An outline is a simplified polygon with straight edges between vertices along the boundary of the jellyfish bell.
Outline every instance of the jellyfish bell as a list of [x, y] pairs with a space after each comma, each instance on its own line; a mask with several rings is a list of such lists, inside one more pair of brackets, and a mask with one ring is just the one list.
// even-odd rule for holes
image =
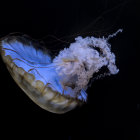
[[[83, 38], [79, 36], [75, 40], [75, 42], [71, 43], [69, 47], [59, 52], [59, 53], [53, 60], [51, 57], [47, 49], [36, 41], [24, 35], [9, 35], [5, 37], [0, 40], [0, 50], [2, 58], [6, 65], [11, 75], [15, 81], [19, 86], [27, 95], [31, 99], [38, 105], [42, 108], [46, 110], [51, 112], [60, 114], [65, 113], [86, 102], [88, 97], [86, 91], [88, 87], [89, 80], [93, 77], [94, 73], [96, 73], [105, 65], [108, 69], [110, 74], [117, 74], [119, 70], [117, 68], [115, 64], [115, 55], [111, 51], [110, 45], [108, 42], [108, 40], [122, 30], [118, 30], [115, 34], [111, 35], [107, 38], [101, 38], [89, 37]], [[97, 47], [99, 50], [101, 51], [97, 51]]]
[[50, 55], [49, 55], [47, 50], [43, 47], [36, 41], [26, 36], [18, 35], [10, 35], [1, 39], [0, 46], [0, 50], [2, 58], [6, 65], [11, 75], [15, 81], [20, 87], [27, 95], [31, 99], [38, 105], [42, 108], [51, 112], [58, 113], [64, 113], [76, 107], [77, 105], [83, 103], [79, 100], [75, 99], [61, 95], [63, 94], [63, 88], [60, 83], [59, 78], [56, 73], [54, 65], [52, 64], [52, 60]]

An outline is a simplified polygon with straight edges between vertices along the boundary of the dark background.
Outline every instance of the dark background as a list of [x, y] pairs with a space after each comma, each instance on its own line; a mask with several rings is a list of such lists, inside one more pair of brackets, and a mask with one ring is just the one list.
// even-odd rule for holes
[[40, 41], [43, 40], [47, 47], [56, 55], [61, 48], [68, 47], [69, 43], [74, 41], [74, 38], [80, 35], [84, 37], [92, 35], [96, 37], [108, 36], [110, 34], [116, 32], [119, 28], [123, 28], [123, 33], [120, 33], [115, 37], [110, 40], [112, 47], [112, 51], [116, 54], [117, 64], [120, 70], [119, 74], [117, 75], [94, 81], [93, 85], [87, 90], [89, 96], [87, 104], [79, 108], [62, 115], [53, 114], [42, 109], [32, 102], [14, 82], [1, 59], [0, 60], [0, 83], [1, 87], [0, 96], [1, 110], [0, 114], [1, 118], [0, 126], [2, 131], [0, 131], [1, 135], [6, 139], [8, 138], [6, 137], [22, 139], [24, 136], [27, 140], [29, 135], [37, 137], [38, 135], [40, 139], [53, 139], [48, 137], [48, 135], [55, 136], [59, 139], [63, 138], [67, 140], [84, 138], [85, 139], [96, 140], [100, 139], [105, 140], [116, 140], [120, 139], [127, 140], [140, 140], [140, 135], [139, 118], [140, 106], [139, 89], [138, 91], [139, 75], [138, 69], [139, 63], [139, 53], [140, 41], [139, 37], [140, 15], [140, 0], [87, 0], [83, 1], [77, 0], [65, 0], [61, 1], [57, 0], [48, 0], [44, 1], [40, 0], [33, 0], [27, 1], [0, 1], [0, 38], [12, 32], [19, 32], [24, 33]]

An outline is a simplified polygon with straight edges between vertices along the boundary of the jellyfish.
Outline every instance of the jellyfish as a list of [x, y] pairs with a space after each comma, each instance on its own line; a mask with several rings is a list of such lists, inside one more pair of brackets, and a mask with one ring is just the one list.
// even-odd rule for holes
[[123, 32], [120, 28], [115, 34], [110, 35], [106, 38], [104, 37], [100, 38], [92, 37], [94, 36], [84, 38], [80, 36], [76, 37], [74, 42], [59, 52], [59, 54], [52, 59], [51, 55], [45, 46], [43, 46], [37, 41], [26, 35], [19, 35], [11, 34], [1, 38], [0, 43], [0, 53], [3, 60], [8, 70], [15, 81], [18, 85], [26, 94], [29, 98], [39, 106], [44, 109], [50, 112], [61, 114], [65, 113], [87, 102], [88, 96], [86, 92], [90, 80], [94, 75], [94, 74], [99, 72], [102, 67], [107, 67], [108, 71], [105, 75], [116, 75], [119, 71], [115, 63], [115, 54], [111, 50], [111, 46], [108, 42], [110, 38], [114, 37], [119, 32]]

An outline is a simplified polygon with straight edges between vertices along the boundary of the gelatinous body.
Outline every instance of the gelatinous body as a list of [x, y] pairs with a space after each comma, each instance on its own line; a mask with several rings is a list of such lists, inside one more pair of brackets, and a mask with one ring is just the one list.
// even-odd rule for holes
[[[11, 75], [16, 82], [21, 88], [29, 97], [31, 99], [38, 105], [42, 108], [51, 112], [56, 113], [64, 113], [69, 111], [73, 109], [77, 106], [87, 101], [87, 96], [86, 89], [88, 88], [88, 84], [94, 73], [98, 72], [101, 67], [106, 66], [109, 70], [108, 74], [114, 74], [118, 73], [118, 69], [115, 65], [115, 55], [111, 52], [110, 48], [110, 44], [108, 44], [107, 39], [101, 38], [88, 37], [86, 38], [78, 37], [74, 43], [70, 44], [69, 48], [66, 48], [60, 52], [58, 56], [53, 59], [53, 61], [47, 50], [44, 46], [42, 46], [36, 41], [26, 36], [9, 35], [1, 39], [0, 46], [1, 55]], [[100, 52], [95, 49], [100, 48]]]

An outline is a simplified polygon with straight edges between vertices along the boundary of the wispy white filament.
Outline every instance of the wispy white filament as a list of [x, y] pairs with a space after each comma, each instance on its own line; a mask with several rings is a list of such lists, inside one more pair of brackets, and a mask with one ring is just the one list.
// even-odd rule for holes
[[64, 86], [71, 83], [71, 85], [74, 85], [74, 89], [76, 93], [82, 89], [86, 89], [88, 83], [90, 79], [91, 78], [92, 78], [94, 73], [98, 72], [103, 66], [106, 66], [108, 68], [109, 72], [109, 74], [117, 74], [119, 70], [116, 66], [115, 63], [115, 57], [114, 53], [111, 52], [111, 46], [108, 42], [108, 40], [114, 36], [119, 32], [123, 32], [122, 31], [120, 28], [117, 32], [111, 35], [110, 35], [106, 38], [101, 38], [89, 37], [83, 38], [80, 36], [76, 38], [75, 37], [75, 42], [70, 44], [69, 48], [64, 48], [64, 50], [60, 51], [59, 55], [54, 58], [53, 62], [56, 66], [57, 64], [56, 71], [61, 78], [61, 82], [65, 85]]

